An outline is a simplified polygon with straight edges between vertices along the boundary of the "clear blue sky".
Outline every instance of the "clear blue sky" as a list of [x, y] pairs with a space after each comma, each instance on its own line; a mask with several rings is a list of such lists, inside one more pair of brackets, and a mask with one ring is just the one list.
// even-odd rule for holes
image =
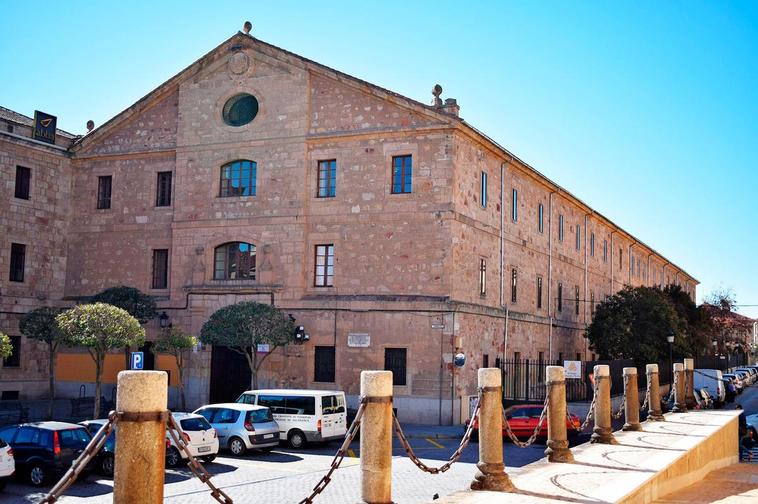
[[[253, 2], [26, 2], [0, 0], [3, 22], [0, 34], [0, 104], [31, 116], [36, 108], [59, 116], [59, 127], [82, 134], [88, 118], [100, 125], [240, 29], [244, 20], [251, 20], [256, 37], [426, 103], [434, 83], [442, 84], [445, 97], [457, 97], [464, 118], [699, 279], [699, 297], [718, 287], [733, 288], [740, 304], [758, 304], [758, 11], [758, 2], [740, 1], [599, 2], [539, 1], [477, 3], [451, 2]], [[744, 308], [739, 312], [758, 318], [758, 308]]]

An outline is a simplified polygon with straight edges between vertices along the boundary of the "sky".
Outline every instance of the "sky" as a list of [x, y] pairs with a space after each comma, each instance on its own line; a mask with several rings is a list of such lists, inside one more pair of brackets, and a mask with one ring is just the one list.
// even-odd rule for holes
[[58, 116], [58, 127], [77, 134], [85, 133], [88, 118], [102, 124], [232, 35], [249, 19], [254, 37], [428, 104], [434, 84], [442, 84], [443, 96], [457, 98], [464, 119], [698, 279], [698, 300], [715, 289], [733, 289], [742, 314], [758, 318], [758, 297], [758, 38], [758, 1], [593, 2], [587, 1], [407, 2], [246, 1], [230, 2], [24, 2], [0, 0], [4, 23], [0, 36], [0, 105], [31, 116], [36, 108]]

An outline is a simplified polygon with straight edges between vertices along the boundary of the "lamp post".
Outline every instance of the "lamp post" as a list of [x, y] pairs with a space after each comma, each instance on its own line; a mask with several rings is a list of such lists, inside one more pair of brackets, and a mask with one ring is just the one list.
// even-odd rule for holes
[[158, 317], [159, 321], [160, 328], [164, 329], [170, 326], [170, 318], [164, 310]]
[[673, 344], [675, 339], [675, 335], [673, 331], [669, 331], [667, 335], [667, 341], [669, 345], [669, 369], [673, 374], [672, 368], [673, 370]]
[[717, 356], [717, 348], [718, 344], [717, 340], [713, 339], [712, 342], [714, 357], [714, 369], [718, 369]]

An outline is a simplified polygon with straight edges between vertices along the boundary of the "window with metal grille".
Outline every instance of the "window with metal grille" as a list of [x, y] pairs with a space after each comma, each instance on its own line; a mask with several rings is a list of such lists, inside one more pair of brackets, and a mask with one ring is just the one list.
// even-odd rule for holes
[[486, 296], [486, 259], [480, 259], [479, 272], [479, 292], [482, 297]]
[[579, 316], [580, 309], [579, 311], [580, 299], [580, 291], [579, 286], [575, 286], [575, 314]]
[[406, 366], [407, 348], [385, 348], [385, 355], [384, 370], [391, 371], [393, 372], [393, 386], [402, 386], [406, 385]]
[[153, 256], [152, 281], [152, 289], [166, 289], [168, 286], [168, 249], [153, 249]]
[[251, 196], [256, 196], [256, 178], [257, 166], [256, 162], [248, 160], [238, 160], [223, 165], [220, 170], [220, 197]]
[[603, 249], [603, 261], [606, 262], [607, 262], [608, 258], [608, 247], [607, 240], [604, 240]]
[[595, 243], [595, 236], [593, 231], [590, 235], [590, 255], [594, 257]]
[[540, 367], [542, 367], [544, 363], [544, 352], [540, 351], [538, 354], [538, 362]]
[[511, 302], [516, 304], [517, 300], [517, 270], [513, 267], [511, 274]]
[[542, 277], [538, 276], [537, 275], [536, 284], [536, 305], [537, 309], [541, 309], [542, 307]]
[[487, 354], [483, 354], [483, 363], [482, 367], [485, 368], [489, 368], [489, 355]]
[[335, 346], [315, 346], [314, 381], [317, 382], [335, 382]]
[[231, 242], [216, 247], [214, 253], [214, 280], [233, 280], [238, 279], [255, 280], [256, 268], [256, 248], [253, 244], [242, 242]]
[[21, 336], [9, 336], [10, 341], [12, 349], [11, 355], [7, 358], [3, 360], [3, 367], [20, 367], [21, 340]]
[[98, 179], [97, 208], [98, 209], [111, 209], [112, 176], [99, 176]]
[[579, 250], [581, 249], [581, 226], [577, 224], [576, 227], [576, 249]]
[[325, 287], [333, 286], [334, 264], [334, 244], [323, 244], [315, 246], [314, 286]]
[[544, 207], [542, 203], [540, 203], [538, 207], [538, 229], [540, 233], [544, 233]]
[[516, 188], [512, 188], [512, 218], [513, 222], [517, 222], [518, 218], [518, 191]]
[[326, 160], [318, 162], [318, 177], [317, 182], [318, 184], [317, 197], [322, 198], [326, 198], [335, 197], [336, 193], [336, 160]]
[[481, 174], [480, 200], [482, 208], [486, 208], [487, 204], [487, 182], [488, 176], [486, 172], [482, 171]]
[[32, 169], [20, 166], [16, 166], [15, 191], [14, 195], [16, 198], [28, 200], [30, 199], [31, 170]]
[[157, 179], [156, 206], [161, 207], [171, 206], [172, 172], [168, 171], [166, 172], [158, 172]]
[[10, 269], [9, 280], [15, 282], [24, 282], [26, 244], [11, 243]]
[[412, 193], [412, 155], [404, 155], [402, 156], [392, 156], [392, 193], [398, 194], [403, 193]]
[[562, 242], [564, 241], [564, 219], [563, 215], [559, 215], [559, 230], [558, 228], [559, 236], [559, 241]]
[[622, 269], [623, 255], [623, 249], [621, 248], [619, 248], [619, 264], [618, 269], [620, 270]]
[[562, 283], [558, 282], [557, 303], [557, 311], [560, 312], [562, 311], [563, 291], [563, 288]]

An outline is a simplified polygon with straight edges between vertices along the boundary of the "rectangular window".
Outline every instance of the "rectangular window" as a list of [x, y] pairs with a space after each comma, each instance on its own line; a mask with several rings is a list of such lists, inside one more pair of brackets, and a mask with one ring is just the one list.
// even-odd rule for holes
[[590, 235], [590, 255], [594, 257], [595, 243], [595, 236], [593, 231]]
[[315, 252], [315, 286], [328, 287], [333, 285], [334, 261], [334, 244], [325, 244], [323, 245], [316, 245]]
[[542, 203], [540, 203], [538, 207], [538, 229], [540, 233], [544, 233], [544, 207]]
[[412, 155], [405, 155], [403, 156], [393, 156], [392, 161], [392, 193], [399, 194], [412, 192]]
[[511, 279], [511, 302], [516, 304], [517, 300], [517, 271], [514, 267], [512, 270]]
[[112, 176], [99, 176], [98, 179], [97, 205], [97, 209], [107, 209], [111, 208], [111, 198], [112, 180]]
[[557, 311], [560, 312], [562, 311], [563, 291], [563, 288], [562, 283], [558, 282], [557, 303]]
[[257, 163], [249, 160], [239, 160], [223, 165], [220, 170], [220, 188], [219, 197], [255, 196], [257, 191]]
[[576, 353], [576, 355], [575, 360], [577, 361], [581, 361], [582, 359], [581, 353]]
[[608, 258], [608, 247], [607, 240], [604, 240], [603, 247], [603, 261], [606, 262], [607, 262]]
[[514, 188], [512, 191], [512, 218], [513, 222], [517, 222], [518, 218], [518, 190]]
[[322, 198], [328, 198], [335, 197], [336, 193], [336, 160], [318, 161], [318, 186], [317, 197]]
[[594, 292], [591, 292], [590, 295], [591, 313], [591, 315], [594, 315], [595, 309], [595, 301]]
[[335, 382], [335, 346], [315, 346], [314, 382], [327, 382], [331, 383]]
[[483, 368], [489, 368], [489, 358], [488, 354], [483, 354]]
[[157, 172], [157, 181], [156, 204], [157, 207], [166, 207], [171, 205], [172, 176], [172, 172], [166, 170], [166, 172]]
[[481, 176], [480, 199], [482, 208], [486, 208], [487, 202], [487, 182], [488, 176], [486, 172], [482, 171]]
[[544, 352], [540, 351], [538, 354], [538, 361], [540, 368], [544, 363]]
[[9, 336], [10, 341], [12, 349], [11, 355], [6, 359], [3, 360], [3, 367], [20, 367], [21, 337], [19, 336]]
[[406, 385], [406, 365], [407, 349], [403, 348], [385, 348], [385, 355], [384, 370], [391, 371], [393, 372], [393, 386], [402, 386]]
[[15, 190], [14, 197], [21, 199], [29, 200], [30, 198], [31, 169], [20, 166], [16, 166]]
[[564, 237], [564, 219], [563, 215], [559, 215], [559, 230], [558, 228], [559, 236], [559, 241], [563, 243]]
[[579, 286], [575, 286], [575, 314], [579, 316], [580, 295], [580, 291]]
[[576, 225], [576, 249], [579, 250], [581, 249], [581, 227], [580, 225]]
[[623, 251], [622, 248], [619, 248], [619, 264], [618, 269], [621, 270], [622, 270], [623, 255]]
[[563, 365], [563, 353], [559, 351], [558, 358], [559, 363], [562, 363], [559, 365]]
[[153, 249], [153, 256], [152, 281], [152, 289], [166, 289], [168, 286], [168, 249]]
[[480, 259], [479, 272], [479, 292], [482, 297], [486, 296], [486, 263], [485, 259]]
[[541, 309], [542, 307], [542, 277], [538, 276], [537, 278], [536, 291], [536, 303], [537, 309]]
[[24, 282], [25, 262], [25, 257], [26, 245], [22, 244], [12, 243], [11, 246], [10, 269], [9, 280], [15, 282]]

